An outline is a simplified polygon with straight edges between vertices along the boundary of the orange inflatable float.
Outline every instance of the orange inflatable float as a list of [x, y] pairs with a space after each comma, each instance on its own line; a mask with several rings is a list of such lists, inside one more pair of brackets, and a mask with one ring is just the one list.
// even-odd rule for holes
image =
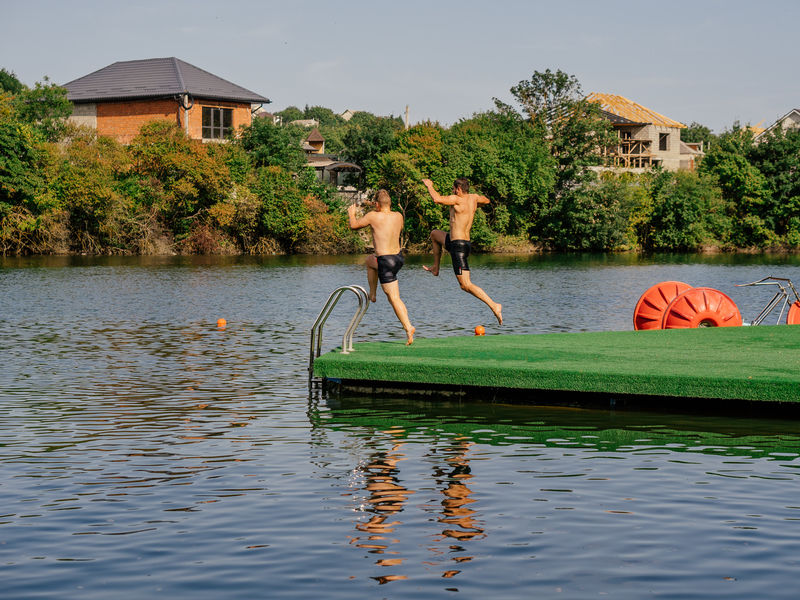
[[665, 281], [657, 284], [648, 289], [640, 298], [635, 308], [633, 322], [635, 330], [661, 329], [664, 312], [670, 304], [677, 296], [692, 288], [688, 284], [677, 281]]
[[787, 316], [787, 325], [800, 325], [800, 301], [795, 301], [791, 306], [788, 311]]
[[743, 326], [742, 317], [735, 303], [725, 294], [715, 289], [706, 287], [698, 287], [684, 291], [674, 298], [664, 312], [661, 324], [661, 329]]

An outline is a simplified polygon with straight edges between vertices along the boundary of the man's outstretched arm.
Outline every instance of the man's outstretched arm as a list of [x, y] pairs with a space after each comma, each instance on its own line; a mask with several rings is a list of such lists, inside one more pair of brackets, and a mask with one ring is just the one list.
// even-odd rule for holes
[[478, 196], [476, 201], [478, 205], [482, 205], [489, 204], [491, 203], [490, 199], [484, 196]]

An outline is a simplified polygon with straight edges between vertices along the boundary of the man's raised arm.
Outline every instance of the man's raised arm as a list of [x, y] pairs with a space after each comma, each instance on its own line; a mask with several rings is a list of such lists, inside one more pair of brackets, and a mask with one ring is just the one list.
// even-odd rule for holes
[[440, 204], [453, 206], [456, 203], [454, 198], [450, 196], [446, 197], [441, 196], [434, 188], [431, 179], [422, 179], [422, 183], [426, 186], [431, 197], [435, 203]]
[[481, 205], [490, 204], [490, 199], [484, 196], [478, 196], [476, 200], [477, 205]]
[[371, 224], [368, 218], [371, 213], [369, 212], [364, 216], [360, 218], [356, 218], [356, 212], [357, 208], [355, 204], [351, 204], [347, 209], [349, 221], [349, 227], [354, 230], [363, 228]]

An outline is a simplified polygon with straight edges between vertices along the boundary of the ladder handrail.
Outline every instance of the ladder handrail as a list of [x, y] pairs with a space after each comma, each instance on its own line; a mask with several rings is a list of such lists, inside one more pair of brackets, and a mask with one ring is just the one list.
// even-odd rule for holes
[[356, 312], [344, 332], [342, 340], [342, 353], [347, 354], [353, 350], [352, 340], [355, 330], [369, 307], [369, 298], [365, 289], [358, 285], [341, 286], [332, 292], [316, 319], [311, 329], [310, 335], [309, 376], [309, 386], [313, 378], [313, 361], [321, 354], [322, 332], [325, 322], [343, 294], [347, 291], [352, 291], [356, 295], [359, 304]]

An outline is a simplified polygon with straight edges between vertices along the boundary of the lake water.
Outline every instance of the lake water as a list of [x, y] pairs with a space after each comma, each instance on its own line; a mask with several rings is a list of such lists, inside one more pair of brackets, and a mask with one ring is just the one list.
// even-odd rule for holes
[[[329, 398], [307, 390], [308, 331], [329, 293], [341, 284], [367, 284], [358, 258], [243, 257], [73, 258], [0, 258], [0, 598], [235, 598], [660, 598], [795, 598], [800, 562], [800, 419], [426, 402], [379, 398]], [[400, 288], [420, 337], [465, 335], [482, 323], [490, 334], [632, 329], [632, 311], [642, 291], [662, 280], [716, 288], [734, 298], [746, 322], [754, 318], [776, 290], [733, 286], [772, 275], [800, 283], [799, 257], [585, 256], [561, 257], [479, 256], [471, 258], [473, 280], [504, 305], [505, 326], [498, 328], [486, 306], [460, 291], [446, 262], [438, 280], [422, 271], [423, 257], [410, 257], [401, 273]], [[403, 333], [380, 290], [354, 340], [402, 341]], [[326, 325], [323, 352], [337, 346], [356, 302], [345, 296]]]

